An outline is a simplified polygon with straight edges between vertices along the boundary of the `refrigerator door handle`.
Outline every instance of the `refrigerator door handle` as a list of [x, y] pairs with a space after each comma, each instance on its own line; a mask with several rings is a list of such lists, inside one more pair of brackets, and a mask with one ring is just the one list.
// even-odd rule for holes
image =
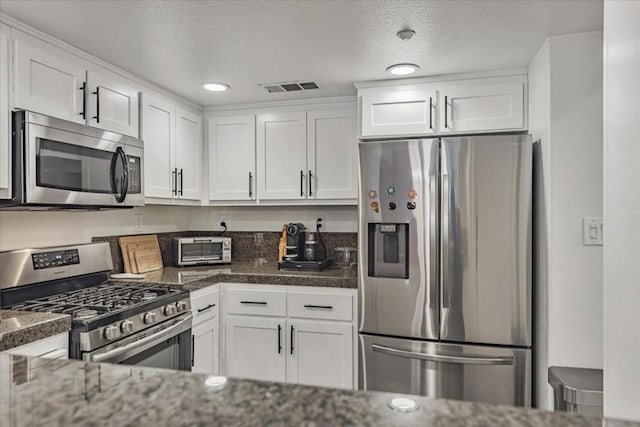
[[404, 350], [373, 344], [371, 347], [373, 351], [387, 354], [402, 357], [435, 362], [450, 363], [473, 365], [514, 365], [514, 358], [510, 356], [496, 357], [480, 357], [456, 356], [437, 354], [428, 354]]
[[430, 292], [430, 296], [429, 308], [438, 310], [438, 303], [437, 286], [438, 280], [437, 257], [438, 247], [437, 234], [435, 231], [438, 225], [437, 192], [437, 176], [432, 176], [430, 179], [430, 210], [429, 214], [430, 218], [430, 261], [430, 281], [429, 286]]
[[450, 268], [449, 263], [449, 241], [450, 219], [450, 178], [448, 174], [442, 174], [442, 181], [442, 242], [441, 261], [442, 259], [441, 269], [442, 305], [444, 309], [448, 309], [450, 305], [450, 294], [449, 289], [450, 285], [449, 280], [449, 272]]

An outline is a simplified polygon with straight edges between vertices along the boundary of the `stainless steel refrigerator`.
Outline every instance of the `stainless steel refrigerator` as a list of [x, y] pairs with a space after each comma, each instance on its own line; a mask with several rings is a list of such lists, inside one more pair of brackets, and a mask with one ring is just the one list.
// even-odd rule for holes
[[359, 352], [361, 389], [416, 394], [435, 397], [525, 406], [532, 405], [532, 296], [531, 281], [532, 147], [530, 135], [487, 135], [481, 136], [361, 143], [359, 147], [360, 164], [359, 243]]

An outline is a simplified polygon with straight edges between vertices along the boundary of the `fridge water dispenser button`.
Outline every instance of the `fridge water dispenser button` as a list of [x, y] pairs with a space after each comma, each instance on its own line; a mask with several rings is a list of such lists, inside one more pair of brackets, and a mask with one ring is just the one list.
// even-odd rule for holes
[[412, 200], [416, 199], [416, 198], [418, 194], [415, 189], [410, 189], [407, 193], [408, 198]]
[[372, 201], [370, 204], [372, 211], [376, 213], [379, 213], [379, 203], [376, 201]]
[[369, 198], [372, 200], [377, 198], [377, 192], [374, 190], [370, 190], [368, 193]]
[[386, 190], [388, 195], [391, 196], [395, 195], [396, 191], [395, 187], [394, 186], [390, 186], [386, 188], [388, 189]]
[[388, 205], [389, 210], [393, 210], [392, 211], [396, 209], [396, 203], [392, 202], [391, 201]]
[[416, 203], [411, 201], [409, 202], [407, 202], [407, 209], [410, 210], [414, 210], [416, 207]]

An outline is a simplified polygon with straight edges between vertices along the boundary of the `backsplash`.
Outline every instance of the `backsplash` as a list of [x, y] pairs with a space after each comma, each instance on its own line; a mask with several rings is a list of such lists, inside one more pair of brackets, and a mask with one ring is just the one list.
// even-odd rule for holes
[[[236, 263], [243, 262], [251, 262], [257, 259], [263, 259], [276, 263], [278, 252], [278, 244], [281, 232], [249, 232], [229, 231], [223, 235], [232, 238], [232, 262]], [[172, 239], [178, 237], [209, 236], [219, 236], [221, 232], [205, 231], [185, 231], [181, 232], [156, 233], [158, 238], [164, 266], [172, 266]], [[357, 233], [337, 232], [323, 232], [321, 234], [330, 255], [334, 248], [346, 246], [357, 248]], [[120, 236], [92, 237], [93, 242], [107, 241], [110, 245], [114, 268], [114, 272], [124, 272], [123, 260], [118, 240]]]

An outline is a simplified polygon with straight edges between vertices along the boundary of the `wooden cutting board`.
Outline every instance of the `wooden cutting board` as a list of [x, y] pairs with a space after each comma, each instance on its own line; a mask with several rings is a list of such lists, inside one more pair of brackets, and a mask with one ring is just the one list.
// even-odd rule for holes
[[[137, 273], [137, 264], [135, 264], [135, 252], [139, 250], [152, 251], [155, 255], [155, 266], [159, 265], [158, 269], [163, 267], [162, 259], [157, 235], [144, 235], [140, 236], [128, 236], [119, 238], [119, 242], [123, 259], [125, 273]], [[129, 248], [133, 250], [130, 254]]]
[[158, 258], [156, 252], [152, 250], [136, 250], [134, 254], [134, 258], [138, 274], [139, 273], [144, 273], [157, 270], [163, 268], [162, 261], [158, 262]]

